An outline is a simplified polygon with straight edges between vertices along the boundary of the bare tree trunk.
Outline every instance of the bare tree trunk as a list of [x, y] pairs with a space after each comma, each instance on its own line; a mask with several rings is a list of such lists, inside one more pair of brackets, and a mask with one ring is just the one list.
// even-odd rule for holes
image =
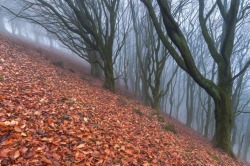
[[108, 89], [113, 92], [115, 92], [115, 82], [114, 73], [113, 69], [112, 56], [107, 56], [106, 55], [107, 59], [104, 59], [104, 74], [105, 78], [104, 83], [104, 88]]
[[[4, 33], [7, 32], [7, 31], [4, 24], [4, 18], [2, 14], [0, 12], [0, 32]], [[1, 10], [1, 9], [0, 8], [0, 10]]]
[[191, 128], [193, 119], [194, 107], [194, 82], [192, 81], [190, 76], [187, 76], [187, 86], [186, 101], [187, 114], [186, 121], [186, 125]]
[[212, 107], [212, 102], [211, 104], [212, 99], [209, 95], [208, 97], [207, 106], [206, 119], [204, 132], [204, 136], [207, 137], [209, 136], [209, 127], [211, 123], [211, 119]]

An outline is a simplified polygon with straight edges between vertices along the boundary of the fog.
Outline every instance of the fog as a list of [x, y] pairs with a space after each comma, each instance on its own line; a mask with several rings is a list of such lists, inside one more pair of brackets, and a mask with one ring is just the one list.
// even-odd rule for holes
[[[182, 123], [195, 130], [202, 135], [210, 140], [214, 138], [216, 122], [214, 113], [215, 105], [211, 96], [202, 88], [178, 65], [159, 37], [156, 31], [146, 8], [140, 1], [133, 1], [133, 5], [127, 2], [121, 3], [117, 8], [117, 13], [118, 21], [116, 21], [113, 45], [110, 47], [112, 55], [115, 88], [123, 94], [137, 99], [144, 104], [165, 113], [172, 118], [176, 118]], [[1, 8], [0, 28], [2, 33], [14, 36], [33, 43], [47, 49], [57, 52], [57, 56], [54, 58], [60, 59], [60, 53], [63, 59], [69, 58], [71, 67], [83, 74], [88, 73], [100, 78], [104, 82], [104, 86], [108, 88], [106, 79], [107, 73], [105, 66], [106, 63], [105, 56], [98, 46], [93, 36], [89, 37], [91, 33], [81, 34], [73, 33], [63, 26], [61, 22], [57, 24], [51, 24], [57, 21], [53, 16], [49, 21], [47, 16], [41, 16], [37, 17], [37, 25], [34, 19], [36, 8], [25, 11], [19, 16], [28, 18], [24, 19], [15, 16], [5, 9]], [[202, 31], [200, 27], [198, 16], [197, 2], [187, 0], [182, 3], [177, 3], [171, 1], [174, 15], [186, 39], [196, 65], [202, 75], [216, 84], [218, 84], [218, 66], [210, 55], [210, 51], [203, 37]], [[231, 135], [231, 145], [236, 156], [250, 163], [250, 70], [246, 70], [240, 75], [234, 79], [232, 87], [232, 93], [231, 97], [232, 105], [233, 123]], [[250, 33], [248, 33], [250, 26], [250, 18], [248, 10], [243, 14], [244, 6], [249, 6], [249, 2], [241, 1], [240, 11], [238, 15], [245, 14], [244, 19], [239, 20], [235, 33], [235, 37], [234, 46], [230, 63], [232, 75], [237, 75], [243, 68], [250, 58]], [[215, 47], [220, 50], [224, 26], [223, 19], [219, 17], [219, 9], [215, 8], [209, 17], [207, 25], [209, 29], [209, 33], [214, 41]], [[102, 16], [103, 20], [99, 21], [97, 16], [92, 20], [102, 25], [106, 24], [104, 15], [98, 5], [89, 12], [99, 11]], [[108, 26], [100, 28], [98, 32], [102, 31], [103, 35], [100, 40], [109, 40], [104, 38], [112, 33], [109, 29], [112, 24]], [[1, 3], [15, 13], [20, 12], [21, 6], [15, 6], [15, 3], [9, 5], [3, 2]], [[205, 10], [207, 12], [212, 5], [213, 1], [211, 1]], [[160, 12], [155, 4], [155, 11], [158, 17]], [[35, 14], [40, 14], [46, 10], [42, 9]], [[231, 1], [226, 1], [223, 4], [226, 8], [226, 2], [230, 5]], [[28, 2], [23, 0], [16, 4], [26, 3]], [[159, 15], [159, 21], [163, 20]], [[93, 43], [87, 41], [93, 39]], [[103, 46], [108, 45], [104, 42]], [[168, 33], [164, 31], [165, 36]], [[181, 53], [178, 49], [177, 53]], [[58, 11], [65, 9], [61, 8]], [[175, 45], [173, 48], [177, 49]]]

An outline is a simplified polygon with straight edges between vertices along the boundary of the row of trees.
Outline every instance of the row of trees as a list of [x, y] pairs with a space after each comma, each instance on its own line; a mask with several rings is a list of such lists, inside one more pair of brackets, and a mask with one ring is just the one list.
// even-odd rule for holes
[[[249, 99], [245, 93], [249, 95], [249, 74], [247, 70], [250, 64], [249, 49], [250, 37], [246, 32], [250, 25], [248, 16], [250, 7], [248, 2], [244, 0], [223, 0], [198, 1], [182, 0], [177, 2], [169, 0], [147, 0], [133, 1], [107, 0], [97, 1], [87, 0], [83, 1], [79, 0], [17, 0], [15, 10], [7, 5], [3, 7], [16, 17], [26, 19], [41, 26], [58, 39], [65, 46], [79, 56], [91, 63], [93, 74], [104, 76], [104, 86], [111, 91], [115, 91], [115, 80], [119, 78], [128, 90], [132, 90], [136, 96], [141, 98], [144, 103], [157, 110], [169, 110], [169, 115], [179, 118], [182, 109], [186, 111], [184, 122], [208, 137], [214, 134], [213, 140], [216, 146], [233, 156], [232, 146], [238, 142], [238, 154], [241, 153], [240, 143], [242, 139], [247, 140], [247, 129], [243, 123], [241, 138], [236, 138], [238, 121], [234, 118], [239, 117], [249, 109]], [[247, 146], [244, 155], [248, 154], [247, 150], [250, 144], [245, 141]]]

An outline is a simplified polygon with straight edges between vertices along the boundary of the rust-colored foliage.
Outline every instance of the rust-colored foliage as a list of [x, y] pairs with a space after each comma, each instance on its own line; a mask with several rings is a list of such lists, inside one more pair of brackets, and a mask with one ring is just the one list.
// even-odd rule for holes
[[[86, 166], [91, 165], [95, 166], [102, 165], [145, 165], [177, 165], [245, 165], [232, 159], [225, 154], [215, 149], [204, 139], [176, 122], [165, 117], [165, 121], [160, 123], [155, 115], [151, 114], [152, 110], [122, 96], [117, 94], [114, 94], [101, 88], [101, 83], [86, 75], [85, 79], [81, 79], [77, 73], [73, 73], [66, 69], [56, 67], [50, 62], [46, 60], [47, 55], [43, 55], [43, 53], [27, 46], [27, 48], [0, 36], [0, 76], [3, 78], [0, 82], [0, 163], [3, 165], [53, 165], [57, 166], [62, 165], [72, 166], [82, 165]], [[175, 124], [176, 134], [164, 131], [161, 127], [170, 123]], [[121, 99], [127, 104], [120, 104]], [[140, 115], [133, 110], [140, 110]], [[213, 156], [215, 156], [221, 160], [215, 160]]]

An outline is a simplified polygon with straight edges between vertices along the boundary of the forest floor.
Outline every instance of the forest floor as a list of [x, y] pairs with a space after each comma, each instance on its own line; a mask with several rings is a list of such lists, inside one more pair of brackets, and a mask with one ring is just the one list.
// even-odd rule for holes
[[30, 46], [22, 44], [6, 37], [0, 36], [0, 161], [1, 165], [53, 165], [57, 166], [62, 165], [86, 165], [101, 166], [121, 165], [166, 166], [203, 165], [207, 166], [212, 165], [248, 165], [235, 160], [229, 157], [218, 149], [214, 149], [209, 141], [190, 129], [188, 129], [176, 121], [158, 114], [149, 108], [139, 104], [137, 101], [121, 95], [112, 93], [102, 88], [102, 83], [87, 74], [82, 75], [67, 67], [58, 62], [52, 60], [46, 51]]

